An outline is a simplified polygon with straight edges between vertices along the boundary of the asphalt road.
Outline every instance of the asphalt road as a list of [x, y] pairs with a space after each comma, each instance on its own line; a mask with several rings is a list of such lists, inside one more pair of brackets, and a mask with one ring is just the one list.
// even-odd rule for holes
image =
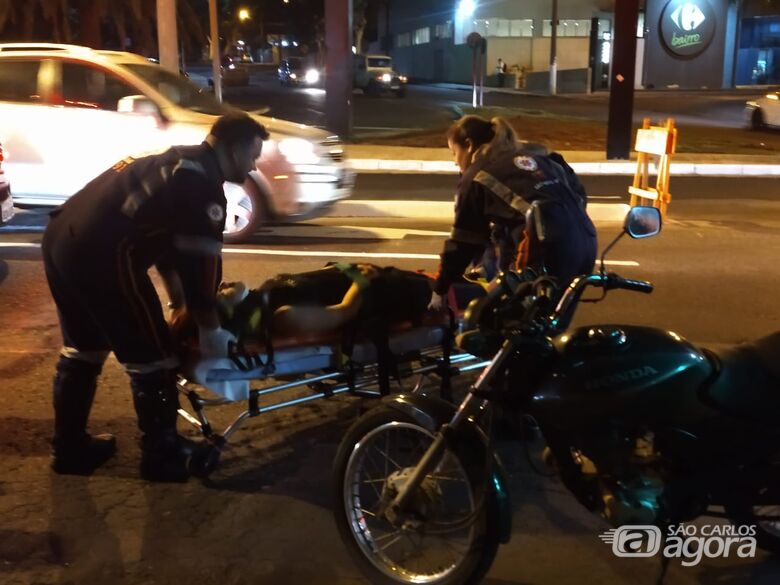
[[[353, 113], [354, 127], [358, 137], [397, 129], [409, 129], [439, 127], [460, 116], [458, 108], [468, 107], [471, 102], [471, 91], [429, 85], [410, 85], [406, 97], [402, 99], [393, 96], [377, 97], [367, 96], [356, 90], [353, 95]], [[735, 128], [745, 127], [743, 113], [745, 101], [763, 95], [760, 89], [723, 91], [640, 91], [635, 93], [634, 120], [640, 122], [644, 117], [659, 118], [674, 116], [678, 123]], [[229, 87], [224, 90], [225, 101], [249, 110], [266, 106], [270, 108], [269, 115], [302, 123], [320, 126], [325, 126], [325, 91], [320, 88], [281, 87], [275, 76], [275, 70], [253, 73], [249, 87]], [[489, 92], [484, 97], [486, 107], [517, 108], [605, 121], [608, 115], [608, 92], [562, 95], [555, 97], [536, 95]]]
[[[370, 400], [340, 397], [267, 414], [250, 422], [237, 433], [211, 481], [174, 486], [147, 485], [137, 478], [137, 434], [126, 379], [115, 360], [106, 364], [92, 418], [92, 431], [117, 433], [120, 447], [117, 457], [90, 479], [52, 476], [47, 467], [47, 439], [51, 433], [50, 383], [59, 343], [55, 312], [45, 285], [38, 248], [41, 233], [0, 233], [0, 327], [4, 340], [0, 348], [0, 580], [5, 584], [88, 584], [177, 585], [196, 580], [204, 585], [283, 584], [366, 584], [351, 562], [336, 534], [330, 511], [330, 464], [341, 433]], [[652, 279], [657, 288], [651, 296], [614, 292], [601, 304], [583, 306], [577, 322], [636, 323], [668, 328], [701, 343], [739, 342], [780, 329], [776, 292], [780, 286], [776, 260], [780, 244], [780, 203], [776, 200], [683, 199], [674, 203], [674, 216], [655, 240], [621, 242], [610, 256], [611, 268], [627, 277]], [[505, 441], [499, 445], [510, 472], [514, 511], [513, 540], [500, 550], [486, 585], [579, 584], [634, 585], [654, 582], [658, 560], [617, 559], [596, 536], [608, 526], [582, 509], [557, 481], [535, 476], [515, 442]], [[434, 258], [398, 259], [397, 254], [437, 254], [447, 226], [439, 222], [322, 220], [307, 226], [269, 228], [250, 245], [225, 250], [225, 278], [256, 285], [277, 272], [310, 270], [331, 259], [350, 259], [359, 254], [375, 253], [375, 263], [433, 269]], [[667, 585], [768, 585], [780, 579], [780, 564], [762, 554], [756, 559], [703, 560], [700, 566], [685, 568], [673, 562]], [[232, 405], [219, 408], [212, 418], [220, 429], [241, 410]], [[600, 225], [602, 246], [616, 233], [616, 225]]]

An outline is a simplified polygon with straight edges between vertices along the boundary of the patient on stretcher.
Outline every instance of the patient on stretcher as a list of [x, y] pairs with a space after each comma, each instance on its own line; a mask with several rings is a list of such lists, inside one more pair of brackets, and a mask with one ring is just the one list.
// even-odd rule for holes
[[[375, 362], [386, 369], [391, 357], [445, 342], [448, 336], [444, 331], [452, 326], [449, 311], [432, 312], [427, 309], [431, 297], [433, 280], [425, 274], [368, 264], [352, 264], [338, 263], [310, 272], [277, 275], [251, 291], [242, 283], [223, 283], [219, 288], [218, 301], [221, 326], [236, 336], [238, 344], [229, 358], [200, 360], [197, 350], [197, 327], [183, 310], [175, 311], [170, 326], [181, 350], [182, 370], [185, 376], [230, 400], [243, 400], [249, 396], [250, 381], [273, 375], [298, 375], [302, 373], [342, 367], [346, 360], [361, 364]], [[474, 284], [472, 290], [460, 291], [457, 307], [465, 307], [469, 299], [484, 294], [482, 287]]]
[[[281, 274], [265, 282], [258, 288], [249, 290], [243, 283], [222, 283], [218, 293], [218, 307], [222, 327], [232, 332], [238, 339], [239, 345], [260, 344], [302, 336], [310, 338], [329, 333], [343, 333], [346, 328], [351, 333], [376, 334], [399, 322], [419, 324], [426, 313], [432, 290], [432, 279], [424, 274], [368, 264], [354, 264], [338, 263], [313, 271], [294, 274]], [[193, 338], [196, 330], [183, 312], [173, 315], [172, 328], [178, 340]]]

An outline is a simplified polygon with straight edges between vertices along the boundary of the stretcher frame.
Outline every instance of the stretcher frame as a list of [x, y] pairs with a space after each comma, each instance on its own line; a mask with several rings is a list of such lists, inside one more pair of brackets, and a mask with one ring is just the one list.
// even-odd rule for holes
[[[243, 423], [262, 414], [345, 393], [355, 396], [378, 398], [383, 396], [382, 391], [370, 389], [380, 385], [380, 369], [378, 363], [360, 364], [349, 363], [348, 367], [321, 373], [303, 373], [298, 379], [280, 382], [266, 387], [250, 387], [246, 408], [221, 432], [215, 431], [206, 414], [207, 408], [236, 403], [225, 398], [212, 398], [202, 395], [195, 383], [180, 375], [177, 382], [178, 391], [186, 398], [192, 412], [180, 407], [178, 413], [187, 422], [197, 429], [206, 440], [193, 451], [190, 461], [190, 472], [197, 477], [207, 477], [215, 468], [222, 452], [231, 437]], [[461, 374], [486, 367], [489, 362], [464, 352], [451, 353], [451, 332], [449, 326], [439, 326], [445, 330], [442, 342], [436, 345], [394, 356], [398, 383], [413, 376], [418, 376], [411, 393], [421, 392], [430, 374], [437, 374], [441, 380], [439, 391], [444, 399], [451, 400], [451, 379]], [[261, 406], [260, 400], [279, 393], [306, 386], [312, 391], [309, 395], [279, 401]], [[263, 382], [274, 379], [272, 374], [252, 380]]]

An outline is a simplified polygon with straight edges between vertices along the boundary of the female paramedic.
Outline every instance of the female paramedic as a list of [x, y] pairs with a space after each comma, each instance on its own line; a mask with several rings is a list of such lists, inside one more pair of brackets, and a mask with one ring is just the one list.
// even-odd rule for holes
[[[448, 145], [461, 172], [455, 199], [455, 218], [450, 236], [445, 242], [430, 308], [440, 308], [447, 291], [454, 282], [459, 281], [468, 265], [485, 254], [489, 246], [497, 247], [498, 270], [506, 270], [514, 265], [518, 269], [529, 267], [539, 271], [543, 269], [565, 286], [575, 275], [591, 272], [597, 252], [596, 230], [585, 210], [585, 191], [575, 174], [558, 153], [550, 153], [543, 146], [521, 142], [509, 124], [502, 118], [487, 119], [472, 115], [462, 118], [451, 126], [447, 133]], [[543, 220], [546, 234], [542, 241], [526, 228], [526, 214], [537, 201]]]

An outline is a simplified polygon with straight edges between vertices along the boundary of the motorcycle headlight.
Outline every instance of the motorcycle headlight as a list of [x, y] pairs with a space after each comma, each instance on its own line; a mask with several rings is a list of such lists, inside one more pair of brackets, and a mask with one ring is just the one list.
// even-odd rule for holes
[[292, 79], [297, 79], [297, 74], [293, 73], [290, 73], [289, 77]]
[[305, 73], [305, 78], [306, 82], [310, 84], [314, 84], [318, 82], [320, 77], [319, 72], [315, 69], [310, 69]]
[[319, 161], [319, 157], [315, 152], [314, 144], [307, 140], [300, 138], [287, 138], [278, 143], [279, 150], [291, 164], [317, 164]]

